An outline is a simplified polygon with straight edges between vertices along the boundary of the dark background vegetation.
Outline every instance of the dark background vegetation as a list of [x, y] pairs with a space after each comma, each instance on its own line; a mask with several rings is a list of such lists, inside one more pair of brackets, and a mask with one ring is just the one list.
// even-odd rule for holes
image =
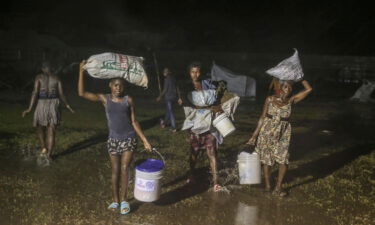
[[[264, 71], [292, 54], [292, 48], [298, 48], [308, 78], [318, 86], [334, 87], [329, 82], [346, 82], [352, 92], [359, 86], [362, 78], [372, 78], [374, 73], [374, 31], [375, 19], [372, 8], [361, 1], [348, 0], [316, 1], [288, 0], [282, 1], [258, 0], [246, 1], [232, 0], [200, 1], [196, 0], [170, 1], [88, 0], [72, 1], [23, 0], [3, 2], [0, 11], [0, 68], [2, 72], [0, 89], [30, 89], [30, 79], [38, 72], [41, 61], [47, 59], [54, 62], [67, 81], [74, 81], [78, 62], [94, 54], [110, 51], [145, 57], [151, 79], [154, 83], [156, 69], [153, 56], [155, 54], [160, 66], [168, 65], [173, 67], [178, 75], [186, 75], [186, 66], [192, 59], [203, 61], [207, 74], [213, 59], [217, 63], [239, 73], [255, 77], [259, 84], [268, 82]], [[345, 98], [354, 93], [346, 93]]]
[[[31, 30], [41, 34], [54, 36], [70, 46], [108, 46], [125, 48], [134, 47], [150, 47], [160, 49], [227, 51], [247, 51], [272, 53], [276, 52], [289, 53], [291, 47], [301, 48], [305, 54], [335, 54], [374, 55], [375, 46], [371, 44], [375, 37], [373, 29], [375, 22], [372, 8], [361, 1], [348, 0], [316, 1], [289, 0], [281, 1], [260, 0], [246, 1], [232, 0], [200, 1], [196, 0], [176, 1], [142, 1], [110, 0], [106, 1], [90, 0], [75, 1], [71, 0], [53, 2], [45, 0], [22, 0], [3, 3], [1, 10], [1, 28], [3, 32], [22, 29]], [[133, 42], [138, 42], [139, 46], [134, 46]]]

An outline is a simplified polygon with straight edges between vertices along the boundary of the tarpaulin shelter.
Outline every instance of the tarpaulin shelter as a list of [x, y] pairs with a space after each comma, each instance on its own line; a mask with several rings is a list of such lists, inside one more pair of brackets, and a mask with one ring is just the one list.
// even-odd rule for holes
[[244, 75], [237, 74], [223, 67], [219, 66], [214, 63], [211, 69], [211, 79], [215, 81], [218, 81], [223, 80], [227, 82], [227, 87], [229, 91], [237, 94], [238, 96], [243, 97], [255, 97], [256, 95], [256, 81], [254, 78]]
[[363, 84], [359, 87], [355, 93], [350, 99], [351, 100], [356, 100], [360, 102], [375, 102], [375, 99], [373, 99], [372, 100], [371, 95], [375, 89], [375, 82], [367, 81], [369, 80], [364, 80]]

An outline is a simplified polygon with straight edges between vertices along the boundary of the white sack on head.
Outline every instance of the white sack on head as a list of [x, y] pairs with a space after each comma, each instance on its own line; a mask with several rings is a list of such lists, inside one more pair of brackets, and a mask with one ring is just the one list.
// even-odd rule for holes
[[297, 81], [303, 78], [303, 76], [304, 76], [297, 49], [293, 49], [295, 50], [293, 56], [284, 60], [277, 65], [277, 66], [270, 69], [266, 71], [266, 73], [277, 78], [281, 80], [290, 80]]
[[216, 100], [216, 90], [210, 89], [208, 90], [193, 91], [188, 94], [188, 98], [189, 100], [193, 105], [201, 107], [213, 105]]
[[131, 56], [114, 53], [104, 53], [90, 56], [86, 63], [83, 68], [88, 71], [91, 76], [97, 78], [102, 79], [123, 78], [129, 82], [138, 86], [147, 87], [148, 85], [148, 79], [147, 75], [143, 66], [143, 58], [141, 57]]

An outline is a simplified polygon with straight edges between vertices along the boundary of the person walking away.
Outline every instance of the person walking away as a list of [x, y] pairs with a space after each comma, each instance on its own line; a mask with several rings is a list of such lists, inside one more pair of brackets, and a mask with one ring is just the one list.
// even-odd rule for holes
[[166, 106], [166, 113], [164, 119], [165, 120], [161, 119], [160, 124], [162, 128], [164, 128], [170, 124], [171, 130], [173, 133], [177, 132], [176, 125], [176, 123], [174, 113], [174, 105], [177, 99], [178, 104], [181, 105], [182, 101], [180, 96], [180, 92], [178, 87], [176, 83], [176, 80], [169, 67], [165, 67], [163, 70], [164, 81], [164, 85], [163, 90], [157, 98], [156, 101], [160, 102], [163, 97], [164, 97]]
[[51, 64], [46, 61], [42, 63], [41, 70], [42, 72], [36, 76], [29, 106], [27, 110], [23, 111], [22, 116], [23, 117], [30, 113], [36, 102], [36, 107], [33, 120], [33, 126], [36, 127], [41, 149], [39, 156], [39, 158], [47, 160], [46, 166], [48, 165], [52, 159], [53, 148], [55, 143], [56, 128], [60, 123], [61, 119], [60, 104], [60, 100], [64, 103], [66, 107], [70, 112], [75, 113], [68, 103], [63, 91], [63, 85], [59, 77], [52, 73]]

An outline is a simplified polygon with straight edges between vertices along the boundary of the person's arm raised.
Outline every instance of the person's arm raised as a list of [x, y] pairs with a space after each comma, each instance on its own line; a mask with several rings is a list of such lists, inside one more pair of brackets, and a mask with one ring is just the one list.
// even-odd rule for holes
[[84, 59], [80, 64], [79, 70], [78, 89], [78, 94], [79, 96], [89, 100], [92, 101], [100, 101], [105, 103], [105, 98], [103, 94], [98, 94], [90, 92], [85, 91], [84, 82], [84, 70], [83, 66], [87, 63], [86, 62]]
[[295, 104], [296, 103], [302, 100], [308, 95], [313, 91], [311, 90], [313, 90], [311, 86], [308, 82], [309, 81], [304, 80], [301, 82], [304, 87], [304, 90], [303, 90], [298, 93], [294, 95], [290, 98], [290, 101]]

